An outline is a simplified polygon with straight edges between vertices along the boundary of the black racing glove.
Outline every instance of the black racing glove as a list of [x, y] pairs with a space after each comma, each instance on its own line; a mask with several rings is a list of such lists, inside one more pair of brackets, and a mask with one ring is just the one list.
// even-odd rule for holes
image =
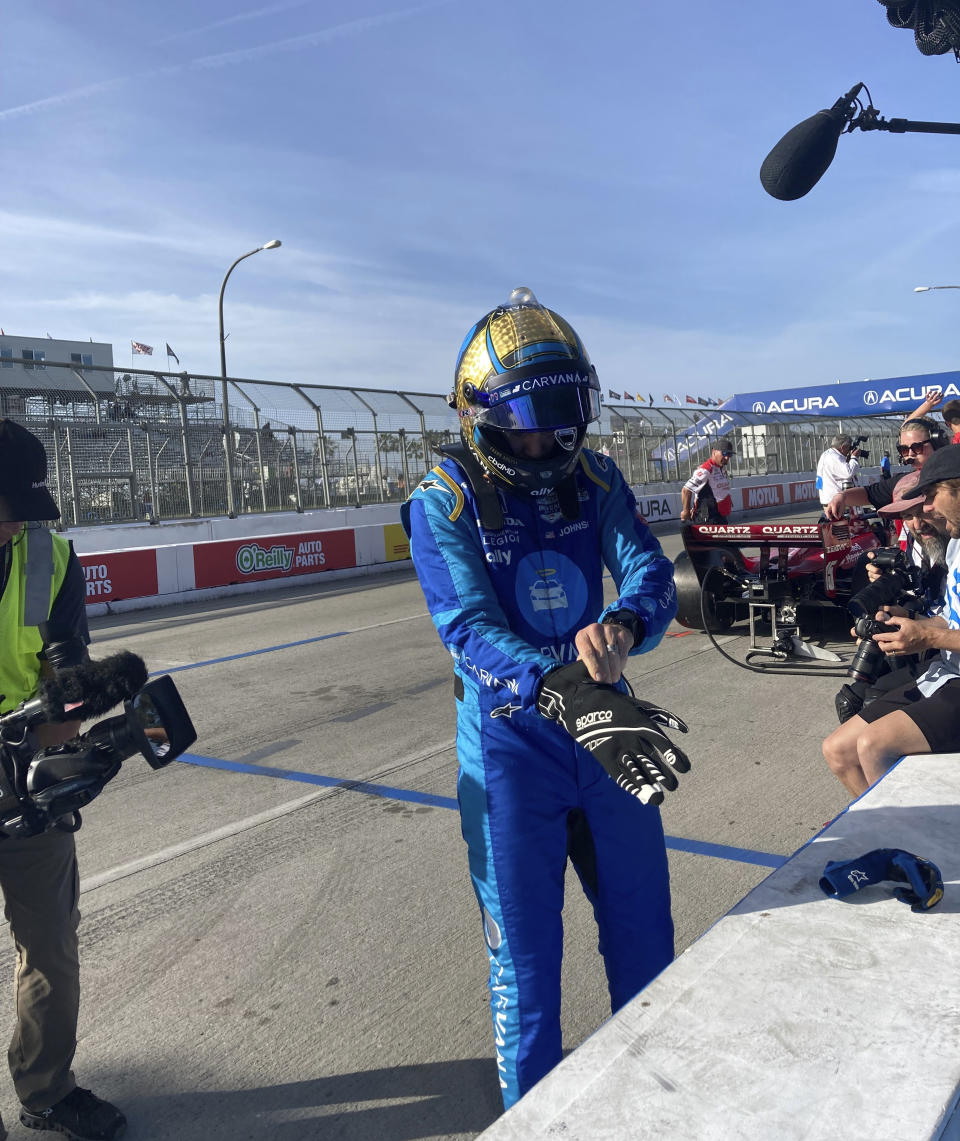
[[665, 791], [673, 791], [679, 786], [675, 773], [688, 773], [691, 764], [685, 754], [674, 746], [658, 726], [662, 724], [687, 733], [687, 725], [668, 711], [619, 691], [616, 687], [591, 681], [586, 665], [579, 661], [551, 671], [542, 681], [538, 692], [537, 707], [541, 715], [558, 722], [580, 745], [589, 750], [617, 785], [646, 804], [661, 804]]

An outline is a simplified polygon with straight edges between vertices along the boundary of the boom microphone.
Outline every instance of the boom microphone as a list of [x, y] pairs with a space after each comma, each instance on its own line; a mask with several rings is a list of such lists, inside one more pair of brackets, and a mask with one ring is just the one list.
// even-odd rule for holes
[[857, 105], [854, 101], [864, 85], [860, 82], [829, 109], [821, 110], [788, 131], [767, 155], [760, 169], [760, 180], [767, 193], [781, 201], [792, 201], [806, 195], [820, 179], [834, 158], [839, 138], [847, 123], [851, 121]]
[[41, 682], [34, 700], [39, 703], [49, 722], [58, 722], [86, 719], [102, 715], [120, 703], [132, 698], [147, 683], [148, 673], [144, 660], [130, 651], [121, 651], [98, 661], [89, 661], [60, 671], [54, 676]]

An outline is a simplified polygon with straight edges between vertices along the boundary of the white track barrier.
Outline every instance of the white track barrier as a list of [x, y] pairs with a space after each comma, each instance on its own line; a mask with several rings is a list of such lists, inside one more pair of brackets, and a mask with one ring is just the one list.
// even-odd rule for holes
[[[911, 1141], [960, 1137], [960, 757], [956, 754], [908, 757], [743, 900], [481, 1136], [484, 1141], [637, 1141]], [[946, 895], [936, 909], [920, 915], [895, 898], [890, 884], [868, 887], [842, 900], [825, 896], [817, 884], [826, 863], [889, 847], [906, 849], [939, 865]]]

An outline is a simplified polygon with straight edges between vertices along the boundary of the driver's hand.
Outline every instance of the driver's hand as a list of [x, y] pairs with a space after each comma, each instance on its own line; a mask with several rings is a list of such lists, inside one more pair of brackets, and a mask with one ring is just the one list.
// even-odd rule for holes
[[578, 631], [574, 639], [580, 660], [585, 664], [593, 682], [615, 685], [620, 679], [623, 668], [633, 644], [633, 636], [625, 627], [612, 624], [593, 623]]

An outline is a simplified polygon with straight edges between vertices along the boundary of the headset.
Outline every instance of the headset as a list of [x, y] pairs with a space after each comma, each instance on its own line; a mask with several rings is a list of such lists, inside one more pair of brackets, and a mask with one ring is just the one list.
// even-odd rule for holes
[[933, 451], [951, 444], [952, 435], [942, 423], [923, 417], [916, 417], [904, 421], [900, 426], [900, 433], [910, 429], [927, 430]]

